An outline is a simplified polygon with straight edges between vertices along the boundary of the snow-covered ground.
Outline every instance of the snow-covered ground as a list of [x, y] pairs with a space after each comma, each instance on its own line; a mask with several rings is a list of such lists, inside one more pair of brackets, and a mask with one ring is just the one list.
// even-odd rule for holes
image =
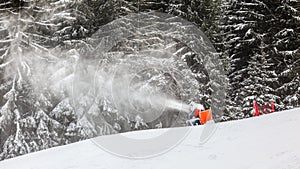
[[[300, 109], [278, 112], [268, 115], [248, 119], [217, 124], [217, 129], [213, 136], [204, 145], [199, 145], [199, 138], [204, 126], [193, 127], [186, 139], [173, 149], [162, 155], [147, 159], [137, 160], [126, 159], [115, 156], [101, 149], [90, 140], [83, 141], [81, 142], [34, 153], [11, 159], [0, 162], [0, 169], [15, 169], [19, 168], [26, 169], [89, 169], [120, 168], [132, 169], [139, 168], [148, 169], [152, 168], [193, 169], [197, 168], [202, 169], [296, 169], [300, 169], [300, 137], [299, 133], [300, 127]], [[127, 133], [124, 136], [133, 137], [145, 135], [158, 135], [166, 130], [152, 130], [148, 131], [143, 131]], [[180, 130], [175, 128], [174, 130]]]

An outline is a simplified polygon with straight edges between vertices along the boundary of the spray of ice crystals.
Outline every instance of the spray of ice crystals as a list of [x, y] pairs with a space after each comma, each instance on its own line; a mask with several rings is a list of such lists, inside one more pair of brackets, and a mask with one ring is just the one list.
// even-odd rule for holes
[[190, 106], [187, 104], [183, 102], [177, 100], [171, 99], [167, 99], [166, 102], [167, 107], [171, 109], [176, 109], [176, 110], [188, 113], [190, 112]]
[[177, 111], [189, 113], [190, 111], [190, 106], [182, 101], [169, 96], [165, 96], [167, 95], [163, 93], [154, 94], [152, 95], [146, 94], [143, 92], [136, 92], [131, 94], [135, 95], [134, 96], [133, 102], [138, 104], [145, 108], [149, 106], [157, 109], [173, 110], [177, 110]]

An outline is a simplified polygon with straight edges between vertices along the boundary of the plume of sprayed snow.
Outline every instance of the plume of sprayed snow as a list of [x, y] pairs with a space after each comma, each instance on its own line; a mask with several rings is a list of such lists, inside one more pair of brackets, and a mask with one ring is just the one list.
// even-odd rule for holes
[[[75, 50], [69, 51], [51, 51], [52, 53], [46, 56], [56, 56], [51, 59], [33, 59], [31, 64], [32, 68], [32, 73], [31, 84], [38, 94], [46, 90], [49, 90], [59, 96], [72, 98], [75, 109], [79, 109], [83, 98], [87, 96], [90, 97], [89, 102], [95, 102], [90, 104], [99, 104], [97, 100], [102, 99], [106, 99], [113, 103], [113, 107], [110, 109], [115, 109], [120, 113], [125, 113], [130, 114], [133, 116], [139, 115], [149, 122], [161, 116], [164, 111], [179, 111], [188, 113], [190, 110], [190, 106], [175, 98], [174, 95], [167, 94], [156, 88], [155, 84], [151, 86], [151, 82], [146, 82], [134, 81], [133, 79], [138, 76], [136, 71], [139, 71], [146, 66], [136, 61], [136, 64], [131, 62], [129, 64], [122, 62], [115, 62], [102, 64], [97, 60], [88, 60], [87, 57], [83, 57]], [[30, 55], [33, 58], [37, 58], [36, 55], [41, 56], [41, 53], [37, 53], [31, 52]], [[147, 64], [151, 63], [149, 58]], [[152, 58], [156, 56], [148, 56]], [[154, 79], [159, 77], [153, 77]]]
[[166, 102], [166, 104], [168, 108], [177, 110], [188, 113], [191, 111], [190, 105], [187, 104], [180, 101], [171, 99], [167, 99]]

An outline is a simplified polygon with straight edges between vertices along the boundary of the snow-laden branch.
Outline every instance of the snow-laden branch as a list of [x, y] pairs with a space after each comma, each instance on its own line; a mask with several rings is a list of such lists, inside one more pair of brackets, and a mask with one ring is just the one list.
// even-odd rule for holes
[[2, 69], [11, 64], [14, 60], [15, 59], [11, 59], [11, 60], [2, 64], [0, 64], [0, 69]]

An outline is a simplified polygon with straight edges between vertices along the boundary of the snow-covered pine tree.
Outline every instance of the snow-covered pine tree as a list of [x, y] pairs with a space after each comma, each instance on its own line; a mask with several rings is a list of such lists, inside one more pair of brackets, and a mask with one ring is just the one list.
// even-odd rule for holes
[[[59, 101], [60, 96], [53, 96], [48, 89], [41, 91], [36, 86], [43, 86], [42, 78], [39, 79], [35, 77], [36, 73], [43, 70], [37, 68], [34, 64], [54, 61], [56, 57], [50, 54], [50, 50], [48, 48], [56, 46], [58, 40], [53, 36], [54, 32], [63, 26], [60, 23], [63, 17], [67, 21], [68, 11], [61, 12], [58, 16], [56, 12], [61, 10], [59, 1], [28, 1], [18, 0], [16, 1], [0, 3], [1, 33], [1, 38], [0, 45], [1, 49], [0, 66], [0, 76], [1, 80], [0, 91], [0, 100], [1, 136], [0, 143], [1, 159], [8, 158], [27, 153], [67, 143], [69, 139], [72, 140], [74, 138], [64, 137], [69, 124], [65, 126], [52, 118], [48, 114]], [[33, 88], [32, 80], [37, 80]], [[60, 141], [65, 138], [67, 141]], [[77, 123], [74, 119], [73, 123]]]
[[[214, 44], [219, 41], [215, 38], [218, 38], [217, 34], [219, 33], [218, 26], [219, 22], [219, 18], [221, 14], [221, 0], [201, 0], [200, 3], [200, 4], [196, 10], [197, 12], [193, 14], [195, 18], [195, 16], [202, 20], [200, 25], [199, 25], [201, 29], [205, 34], [211, 41]], [[195, 4], [192, 4], [192, 8], [193, 6]]]
[[[235, 101], [236, 90], [239, 89], [239, 84], [242, 80], [242, 75], [241, 69], [246, 67], [246, 63], [242, 64], [239, 62], [244, 62], [244, 58], [241, 57], [247, 57], [248, 54], [242, 54], [238, 55], [236, 54], [243, 52], [245, 53], [248, 52], [240, 47], [246, 47], [245, 45], [242, 46], [241, 38], [244, 36], [247, 31], [244, 27], [248, 26], [248, 29], [251, 27], [250, 22], [244, 24], [244, 16], [240, 16], [244, 13], [240, 12], [239, 14], [237, 11], [242, 10], [240, 3], [240, 1], [228, 0], [224, 0], [222, 3], [222, 10], [223, 14], [220, 18], [221, 23], [220, 28], [222, 33], [223, 33], [222, 37], [223, 41], [221, 42], [222, 46], [220, 47], [222, 50], [222, 59], [227, 62], [226, 70], [225, 70], [229, 78], [229, 83], [227, 96], [228, 100], [232, 105], [225, 110], [225, 115], [226, 119], [235, 119], [237, 114], [237, 113], [241, 112], [241, 106], [237, 104], [236, 99]], [[242, 49], [237, 50], [238, 47]], [[247, 9], [243, 11], [247, 12]]]
[[212, 34], [211, 34], [210, 38], [216, 50], [217, 54], [222, 61], [223, 68], [226, 75], [226, 83], [227, 87], [225, 103], [225, 108], [223, 113], [224, 113], [221, 118], [221, 121], [225, 121], [232, 120], [234, 116], [233, 114], [239, 110], [233, 110], [237, 107], [235, 103], [230, 97], [230, 96], [227, 91], [231, 91], [231, 87], [229, 84], [229, 80], [227, 76], [231, 70], [230, 66], [230, 62], [229, 55], [228, 55], [224, 52], [226, 47], [226, 45], [224, 45], [224, 40], [226, 36], [226, 33], [224, 33], [226, 29], [225, 25], [226, 21], [224, 15], [228, 10], [229, 6], [230, 8], [230, 4], [228, 0], [217, 0], [219, 1], [215, 1], [215, 13], [214, 11], [215, 16], [213, 22]]
[[[267, 59], [267, 54], [263, 52], [265, 45], [262, 42], [261, 46], [261, 52], [258, 52], [250, 58], [248, 67], [246, 69], [247, 74], [245, 79], [241, 84], [242, 87], [238, 90], [239, 94], [239, 97], [243, 98], [242, 106], [242, 110], [243, 114], [242, 118], [246, 117], [250, 117], [254, 114], [251, 114], [253, 109], [253, 101], [256, 101], [259, 105], [263, 105], [268, 103], [271, 101], [275, 101], [281, 97], [277, 96], [273, 87], [273, 83], [277, 81], [277, 76], [271, 68], [273, 64], [270, 59]], [[254, 36], [256, 35], [251, 35]]]
[[[98, 19], [91, 11], [93, 10], [89, 8], [89, 5], [95, 5], [100, 2], [96, 1], [92, 1], [84, 2], [79, 1], [69, 2], [60, 1], [51, 4], [55, 4], [55, 11], [52, 11], [56, 14], [52, 22], [58, 26], [54, 33], [54, 38], [57, 39], [60, 44], [60, 46], [64, 48], [71, 49], [75, 47], [78, 49], [80, 47], [77, 45], [86, 45], [84, 39], [90, 35], [94, 28], [94, 22], [91, 22], [91, 17], [95, 17], [92, 19]], [[82, 46], [85, 47], [87, 46]]]
[[[21, 32], [24, 30], [24, 21], [20, 24], [16, 22], [16, 18], [21, 17], [19, 12], [23, 9], [28, 7], [28, 3], [21, 1], [14, 1], [12, 2], [6, 2], [1, 4], [1, 8], [5, 11], [0, 13], [1, 21], [1, 25], [4, 37], [1, 41], [2, 53], [3, 54], [1, 58], [2, 65], [0, 67], [2, 68], [1, 73], [2, 81], [5, 82], [1, 84], [2, 99], [7, 101], [1, 105], [1, 134], [0, 147], [4, 146], [2, 150], [1, 159], [8, 157], [13, 157], [22, 154], [27, 153], [22, 146], [23, 138], [21, 134], [21, 130], [20, 121], [22, 114], [23, 109], [25, 108], [19, 100], [23, 96], [20, 93], [26, 90], [23, 75], [30, 73], [27, 68], [28, 65], [24, 62], [22, 55], [22, 47], [24, 44], [23, 37], [27, 36]], [[5, 147], [5, 145], [10, 145], [9, 147]], [[15, 145], [15, 147], [11, 147], [11, 145]]]
[[272, 42], [273, 50], [270, 50], [276, 64], [274, 68], [275, 72], [279, 75], [279, 84], [275, 87], [277, 87], [277, 91], [280, 96], [284, 104], [284, 107], [278, 107], [281, 108], [287, 109], [300, 106], [300, 95], [299, 66], [299, 62], [300, 42], [299, 38], [300, 30], [300, 12], [299, 10], [300, 2], [296, 0], [277, 0], [272, 3], [274, 4], [273, 9], [275, 17], [269, 30], [272, 34]]
[[170, 0], [168, 4], [167, 13], [172, 14], [176, 16], [180, 16], [184, 18], [187, 18], [187, 12], [188, 10], [186, 5], [188, 5], [182, 0]]
[[[13, 152], [14, 147], [6, 147], [8, 148], [3, 147], [7, 141], [8, 138], [10, 138], [9, 140], [13, 142], [18, 142], [19, 137], [16, 135], [19, 135], [20, 129], [19, 122], [20, 116], [18, 108], [17, 110], [17, 106], [16, 102], [18, 93], [16, 89], [16, 79], [15, 76], [12, 82], [11, 87], [7, 93], [3, 96], [3, 100], [7, 100], [6, 101], [0, 110], [0, 144], [1, 148], [0, 149], [1, 151], [0, 156], [0, 160], [4, 158], [4, 156], [12, 156], [12, 157], [16, 156], [15, 152]], [[3, 153], [6, 149], [10, 149], [8, 153]]]
[[[251, 97], [255, 93], [259, 93], [257, 88], [253, 86], [254, 81], [251, 83], [250, 77], [254, 75], [252, 70], [249, 69], [255, 65], [255, 59], [259, 60], [256, 67], [262, 68], [262, 64], [266, 64], [264, 67], [266, 72], [261, 72], [263, 75], [257, 77], [266, 80], [275, 78], [273, 73], [267, 71], [266, 67], [270, 66], [270, 55], [264, 51], [268, 49], [268, 39], [267, 39], [269, 23], [273, 16], [268, 6], [261, 0], [231, 0], [224, 2], [225, 7], [224, 16], [222, 19], [221, 31], [224, 32], [224, 50], [223, 55], [224, 59], [228, 61], [227, 71], [229, 79], [229, 88], [228, 97], [233, 105], [231, 105], [227, 113], [229, 113], [235, 117], [232, 118], [242, 118], [250, 116], [253, 101], [260, 98], [254, 98], [260, 96]], [[263, 83], [260, 88], [265, 88], [264, 96], [274, 94], [271, 89], [271, 84]], [[269, 103], [267, 96], [264, 101]]]
[[188, 1], [182, 0], [170, 0], [168, 3], [168, 7], [166, 11], [166, 13], [173, 14], [171, 15], [179, 16], [197, 25], [205, 34], [210, 40], [214, 42], [214, 34], [216, 34], [217, 30], [217, 26], [216, 24], [217, 18], [219, 14], [221, 1], [219, 0], [192, 0]]
[[75, 39], [80, 40], [90, 37], [98, 30], [100, 26], [104, 25], [116, 19], [138, 11], [137, 1], [120, 0], [102, 1], [97, 1], [83, 0], [71, 5], [69, 8], [76, 8], [76, 16], [74, 24], [73, 23], [63, 35], [67, 37], [65, 40]]

